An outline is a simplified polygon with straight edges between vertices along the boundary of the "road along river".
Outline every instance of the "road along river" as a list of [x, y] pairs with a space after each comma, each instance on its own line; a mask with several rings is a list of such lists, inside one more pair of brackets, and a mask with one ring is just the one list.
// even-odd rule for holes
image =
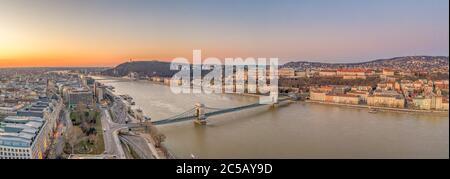
[[[368, 113], [368, 109], [357, 109], [331, 105], [297, 102], [273, 109], [267, 106], [208, 118], [208, 124], [204, 126], [196, 125], [192, 122], [186, 122], [157, 127], [167, 136], [166, 145], [177, 158], [190, 158], [192, 153], [199, 158], [449, 158], [449, 125], [448, 114], [427, 114], [388, 112]], [[103, 81], [103, 83], [114, 86], [118, 93], [127, 94], [134, 98], [136, 105], [141, 107], [148, 116], [155, 120], [167, 118], [193, 108], [195, 103], [200, 102], [210, 107], [224, 108], [245, 105], [258, 101], [255, 97], [235, 95], [206, 94], [173, 94], [167, 86], [156, 84], [146, 81], [133, 81], [125, 82]]]

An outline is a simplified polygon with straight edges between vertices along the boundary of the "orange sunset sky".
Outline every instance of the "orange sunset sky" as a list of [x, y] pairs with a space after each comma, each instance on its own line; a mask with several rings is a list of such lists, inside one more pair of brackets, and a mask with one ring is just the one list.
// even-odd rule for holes
[[349, 0], [336, 1], [320, 0], [287, 0], [283, 1], [257, 0], [240, 1], [236, 0], [211, 1], [201, 0], [184, 1], [138, 0], [123, 1], [119, 0], [94, 0], [86, 1], [64, 0], [59, 1], [45, 0], [0, 0], [0, 67], [90, 66], [113, 66], [129, 60], [170, 60], [176, 57], [192, 58], [192, 50], [201, 49], [204, 57], [279, 57], [282, 63], [294, 60], [303, 60], [325, 62], [355, 62], [409, 55], [438, 55], [449, 56], [449, 0], [398, 0], [394, 1], [386, 0], [369, 1]]

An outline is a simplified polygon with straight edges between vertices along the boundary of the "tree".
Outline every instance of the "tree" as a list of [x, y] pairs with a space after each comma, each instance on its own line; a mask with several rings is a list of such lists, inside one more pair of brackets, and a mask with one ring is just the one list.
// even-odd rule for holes
[[65, 137], [65, 139], [70, 146], [71, 148], [71, 154], [74, 154], [74, 150], [75, 146], [80, 141], [83, 136], [82, 131], [78, 128], [72, 127], [68, 129], [64, 137]]
[[163, 134], [161, 133], [157, 133], [159, 134], [155, 134], [157, 135], [153, 137], [155, 141], [155, 147], [160, 147], [162, 142], [164, 142], [166, 138], [167, 137]]
[[155, 142], [155, 147], [160, 147], [162, 142], [164, 142], [166, 138], [166, 136], [158, 131], [156, 127], [153, 125], [149, 124], [148, 128], [149, 130], [150, 135]]

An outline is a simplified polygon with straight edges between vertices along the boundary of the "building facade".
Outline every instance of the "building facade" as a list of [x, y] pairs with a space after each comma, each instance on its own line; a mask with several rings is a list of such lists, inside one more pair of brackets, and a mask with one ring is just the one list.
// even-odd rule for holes
[[0, 159], [43, 159], [46, 150], [49, 144], [51, 132], [52, 131], [46, 120], [38, 117], [29, 117], [11, 116], [5, 118], [3, 122], [0, 123]]
[[91, 106], [93, 103], [93, 93], [88, 89], [71, 89], [68, 93], [68, 104], [70, 107], [74, 107], [79, 104], [84, 104], [88, 106]]
[[399, 108], [405, 108], [405, 99], [399, 95], [372, 95], [368, 97], [367, 98], [367, 104], [370, 106], [384, 107]]

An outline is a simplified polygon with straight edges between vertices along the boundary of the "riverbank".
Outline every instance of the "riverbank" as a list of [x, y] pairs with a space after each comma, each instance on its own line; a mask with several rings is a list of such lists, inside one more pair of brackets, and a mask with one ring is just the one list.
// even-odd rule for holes
[[[206, 126], [198, 126], [192, 123], [173, 125], [156, 126], [160, 132], [167, 136], [163, 144], [178, 158], [191, 158], [192, 154], [197, 158], [393, 158], [448, 158], [448, 116], [388, 112], [368, 113], [369, 109], [355, 109], [308, 103], [299, 101], [278, 109], [269, 108], [257, 110], [250, 110], [228, 115], [218, 116]], [[255, 102], [254, 98], [247, 97], [242, 95], [230, 95], [230, 98], [204, 94], [192, 95], [174, 95], [167, 86], [139, 81], [131, 81], [122, 79], [115, 83], [106, 79], [104, 84], [114, 86], [115, 90], [123, 94], [129, 94], [143, 110], [154, 119], [163, 119], [186, 110], [196, 102], [201, 101], [209, 106], [222, 107], [242, 106]], [[264, 136], [263, 142], [260, 137]]]
[[[163, 141], [155, 140], [161, 136], [158, 135], [161, 135], [153, 125], [150, 122], [145, 124], [146, 125], [145, 130], [140, 129], [135, 131], [135, 132], [139, 133], [139, 137], [140, 137], [147, 141], [147, 144], [153, 156], [157, 159], [170, 159], [175, 158], [169, 150], [163, 143]], [[106, 80], [113, 80], [110, 82], [114, 82], [114, 80], [121, 81], [129, 82], [138, 81], [138, 80], [127, 79], [123, 78], [112, 77], [102, 76], [96, 76], [94, 77], [106, 78]], [[130, 119], [134, 123], [140, 123], [136, 116], [129, 113], [129, 111], [124, 111], [125, 115], [120, 116]], [[126, 105], [132, 105], [127, 107], [125, 106], [119, 107], [119, 111], [130, 108], [135, 104], [132, 104], [133, 100], [128, 103], [123, 102], [119, 104]], [[118, 99], [123, 100], [114, 90], [107, 94], [114, 96], [113, 99]], [[113, 105], [118, 104], [117, 101], [113, 101]], [[103, 83], [100, 79], [98, 82]], [[115, 115], [110, 115], [114, 118]], [[124, 95], [130, 95], [125, 93]], [[139, 107], [135, 109], [140, 109]], [[124, 123], [124, 121], [120, 123]]]
[[435, 114], [449, 114], [449, 111], [428, 110], [406, 109], [399, 108], [381, 107], [364, 105], [356, 105], [348, 104], [336, 103], [319, 101], [305, 100], [304, 102], [308, 103], [312, 103], [328, 105], [340, 106], [352, 108], [358, 108], [373, 109], [379, 111], [398, 112], [410, 113]]
[[[305, 102], [310, 103], [314, 103], [321, 104], [338, 106], [354, 108], [359, 108], [374, 109], [379, 111], [392, 112], [416, 113], [435, 114], [447, 114], [448, 116], [449, 111], [431, 110], [406, 109], [398, 108], [382, 107], [363, 105], [356, 105], [348, 104], [336, 103], [319, 101], [305, 100]], [[105, 76], [100, 76], [102, 77], [113, 78], [122, 80], [133, 81], [148, 82], [152, 84], [154, 84], [166, 86], [170, 86], [169, 84], [162, 82], [153, 81], [149, 80], [134, 80], [122, 78]], [[226, 93], [228, 94], [242, 96], [253, 97], [258, 98], [256, 97], [264, 96], [259, 94], [243, 93]]]

